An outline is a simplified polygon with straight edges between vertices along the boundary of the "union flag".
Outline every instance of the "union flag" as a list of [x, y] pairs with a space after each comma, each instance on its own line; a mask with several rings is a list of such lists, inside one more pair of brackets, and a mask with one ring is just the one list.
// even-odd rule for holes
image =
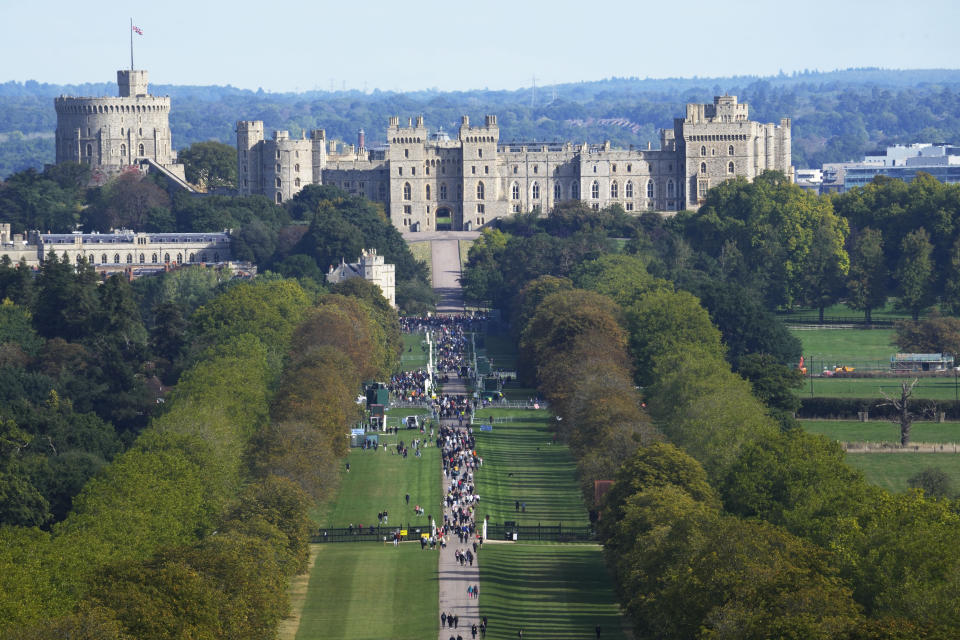
[[137, 26], [132, 26], [132, 30], [139, 35], [143, 36], [143, 32], [142, 29]]

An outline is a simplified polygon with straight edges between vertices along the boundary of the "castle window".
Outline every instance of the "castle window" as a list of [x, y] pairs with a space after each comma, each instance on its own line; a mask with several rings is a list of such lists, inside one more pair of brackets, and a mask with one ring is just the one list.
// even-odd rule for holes
[[154, 253], [153, 252], [151, 262], [153, 263], [157, 263], [158, 261], [158, 254]]
[[554, 186], [554, 200], [557, 201], [561, 200], [562, 196], [561, 188], [561, 184], [557, 181]]
[[733, 161], [732, 161], [728, 163], [728, 174], [734, 174], [735, 172], [735, 166]]
[[279, 192], [277, 192], [275, 198], [276, 204], [282, 204], [282, 194]]
[[618, 198], [618, 183], [615, 181], [613, 181], [610, 186], [610, 198], [614, 199]]
[[139, 256], [139, 262], [140, 264], [144, 264], [145, 262], [145, 256], [142, 252]]
[[412, 194], [411, 186], [409, 182], [404, 183], [403, 190], [403, 200], [411, 200]]
[[441, 200], [446, 200], [447, 198], [447, 186], [444, 182], [440, 186], [439, 196]]
[[485, 205], [481, 203], [477, 205], [477, 213], [481, 214], [485, 213]]
[[591, 189], [591, 198], [595, 199], [599, 199], [600, 190], [599, 188], [599, 184], [596, 180], [592, 182]]
[[700, 156], [702, 156], [702, 157], [706, 156], [706, 148], [705, 146], [701, 146], [700, 149]]
[[707, 167], [705, 162], [700, 164], [700, 173], [706, 173], [707, 171]]
[[296, 178], [294, 182], [295, 186], [295, 187], [299, 188], [301, 186], [301, 182], [300, 178]]
[[282, 186], [281, 182], [281, 178], [276, 178], [276, 187], [279, 188]]
[[208, 261], [208, 256], [205, 252], [201, 254], [201, 261], [205, 263], [206, 262]]
[[124, 134], [124, 129], [122, 126], [120, 129], [120, 135], [123, 136]]
[[113, 259], [114, 264], [120, 264], [120, 258], [119, 254], [115, 254], [114, 257], [114, 261]]
[[[280, 159], [281, 156], [279, 148], [276, 152], [276, 158], [279, 159]], [[141, 130], [141, 135], [142, 133], [142, 128]]]
[[626, 170], [629, 174], [632, 170], [632, 165], [630, 164], [628, 164], [626, 168]]
[[88, 157], [92, 155], [92, 146], [91, 144], [87, 144], [85, 150], [85, 155]]
[[733, 156], [734, 154], [734, 147], [733, 145], [729, 145], [728, 148], [728, 155]]
[[579, 184], [576, 180], [571, 183], [571, 199], [579, 199]]
[[512, 209], [514, 213], [520, 213], [521, 211], [521, 205], [519, 204], [514, 204]]
[[299, 172], [300, 170], [300, 166], [299, 164], [295, 164], [294, 167], [295, 172]]
[[121, 144], [120, 149], [120, 153], [121, 157], [126, 156], [126, 146], [125, 144]]
[[653, 180], [648, 180], [647, 185], [647, 198], [652, 198], [654, 197], [655, 189]]
[[128, 253], [126, 257], [126, 263], [128, 264], [132, 264], [133, 262], [133, 255]]
[[518, 183], [514, 182], [511, 189], [511, 196], [513, 200], [520, 200], [520, 189]]
[[674, 183], [672, 179], [668, 180], [667, 187], [667, 197], [670, 198], [674, 197]]
[[177, 264], [181, 264], [183, 260], [182, 259], [182, 255], [183, 254], [179, 253], [177, 255]]
[[597, 165], [595, 163], [593, 166], [593, 172], [596, 173], [597, 173], [598, 169]]
[[533, 173], [536, 174], [538, 173], [538, 165], [534, 165], [533, 169]]
[[477, 167], [476, 166], [472, 166], [471, 168], [471, 172], [472, 174], [476, 174], [477, 171]]
[[532, 188], [532, 197], [535, 201], [540, 199], [540, 186], [538, 182], [534, 182]]
[[141, 156], [145, 156], [145, 148], [143, 143], [139, 144], [139, 155]]
[[514, 165], [513, 168], [513, 173], [516, 174], [518, 173], [518, 165]]
[[192, 263], [196, 262], [196, 254], [194, 253], [190, 253], [189, 256], [189, 262]]
[[404, 167], [400, 166], [398, 168], [398, 175], [402, 176], [403, 174], [403, 168]]
[[634, 209], [634, 203], [631, 201], [626, 203], [626, 211], [633, 211]]
[[425, 167], [425, 171], [426, 175], [430, 175], [430, 165], [428, 165]]
[[416, 175], [416, 167], [414, 166], [412, 167], [411, 168], [411, 175]]
[[170, 262], [170, 255], [171, 254], [167, 253], [165, 254], [164, 255], [164, 263], [169, 264]]
[[141, 128], [139, 128], [139, 136], [142, 136], [143, 134], [143, 129]]
[[[295, 157], [298, 158], [299, 158], [299, 151], [297, 150], [295, 150]], [[299, 170], [299, 169], [300, 168], [296, 169]]]
[[108, 261], [107, 254], [102, 254], [101, 258], [101, 262], [102, 264], [106, 264]]
[[484, 167], [484, 174], [489, 174], [489, 167], [490, 166], [486, 165]]
[[476, 192], [478, 200], [484, 200], [485, 190], [484, 183], [482, 182], [478, 182]]
[[612, 172], [616, 172], [617, 170], [617, 166], [618, 165], [614, 164], [612, 166]]
[[276, 164], [276, 172], [279, 173], [282, 171], [281, 165], [279, 164], [280, 163]]
[[628, 181], [625, 186], [625, 197], [629, 199], [634, 197], [634, 192], [633, 185], [632, 181]]
[[478, 148], [477, 153], [478, 151], [478, 158], [482, 158], [483, 156], [483, 150], [482, 148]]
[[404, 205], [403, 207], [403, 211], [405, 215], [409, 215], [412, 214], [412, 205]]
[[430, 185], [426, 185], [425, 188], [425, 194], [426, 200], [430, 200], [431, 198], [431, 189]]
[[715, 156], [716, 154], [716, 150], [717, 149], [713, 148], [711, 150], [711, 156]]

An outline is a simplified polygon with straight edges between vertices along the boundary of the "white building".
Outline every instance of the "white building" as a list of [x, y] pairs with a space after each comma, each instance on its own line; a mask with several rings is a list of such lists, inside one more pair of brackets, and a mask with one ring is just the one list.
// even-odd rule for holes
[[395, 264], [385, 264], [383, 256], [377, 255], [376, 249], [368, 249], [362, 251], [357, 263], [342, 263], [336, 267], [332, 267], [326, 277], [329, 284], [336, 284], [352, 278], [360, 277], [378, 286], [385, 297], [392, 307], [396, 307], [395, 296]]

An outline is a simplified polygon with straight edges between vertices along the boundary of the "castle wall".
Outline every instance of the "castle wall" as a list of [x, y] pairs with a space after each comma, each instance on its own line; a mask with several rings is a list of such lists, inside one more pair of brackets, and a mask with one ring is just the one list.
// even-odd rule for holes
[[[350, 147], [338, 153], [332, 146], [319, 170], [315, 170], [311, 182], [335, 185], [348, 192], [382, 202], [393, 224], [402, 231], [430, 231], [442, 228], [473, 230], [500, 217], [523, 211], [548, 211], [564, 200], [581, 200], [597, 210], [617, 203], [629, 212], [655, 211], [668, 212], [699, 208], [708, 189], [730, 178], [743, 177], [751, 180], [767, 169], [777, 169], [793, 179], [790, 152], [790, 119], [783, 119], [778, 125], [750, 122], [748, 108], [732, 96], [718, 96], [712, 104], [687, 104], [685, 117], [676, 119], [673, 129], [661, 131], [661, 149], [612, 149], [608, 143], [597, 145], [562, 143], [501, 143], [496, 116], [486, 115], [483, 124], [473, 126], [465, 115], [456, 139], [429, 133], [421, 116], [401, 126], [399, 117], [391, 117], [386, 132], [387, 148], [375, 151]], [[276, 148], [262, 141], [262, 122], [256, 131], [242, 122], [238, 124], [238, 162], [244, 177], [242, 152], [248, 151], [252, 167], [254, 150], [261, 149], [263, 179], [256, 186], [252, 169], [240, 193], [271, 193], [278, 185], [270, 184]], [[282, 200], [291, 197], [278, 191]]]

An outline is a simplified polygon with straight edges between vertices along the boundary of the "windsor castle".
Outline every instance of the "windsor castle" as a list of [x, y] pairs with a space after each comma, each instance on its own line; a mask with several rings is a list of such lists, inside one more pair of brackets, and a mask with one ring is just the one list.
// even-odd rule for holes
[[[399, 117], [390, 117], [384, 142], [368, 149], [362, 129], [354, 146], [329, 140], [321, 128], [295, 139], [283, 130], [266, 139], [262, 120], [237, 122], [238, 192], [242, 195], [261, 194], [280, 204], [290, 199], [308, 184], [328, 184], [381, 203], [395, 227], [406, 232], [478, 229], [493, 220], [516, 212], [549, 211], [560, 202], [579, 199], [595, 209], [617, 204], [628, 212], [697, 210], [709, 188], [736, 176], [752, 179], [767, 169], [779, 170], [792, 180], [790, 119], [783, 119], [777, 124], [750, 121], [747, 104], [738, 103], [736, 96], [717, 96], [711, 104], [687, 104], [684, 117], [675, 119], [673, 128], [660, 131], [659, 149], [617, 149], [608, 144], [524, 142], [501, 143], [496, 115], [487, 115], [479, 125], [463, 117], [456, 137], [427, 127], [422, 116], [401, 125]], [[118, 70], [118, 97], [57, 97], [56, 160], [89, 163], [98, 177], [136, 168], [161, 172], [174, 187], [195, 191], [184, 179], [183, 166], [177, 162], [169, 126], [170, 97], [150, 96], [146, 70]]]
[[308, 184], [329, 184], [382, 203], [394, 224], [402, 231], [473, 230], [501, 216], [528, 211], [548, 211], [564, 200], [581, 200], [595, 209], [617, 204], [629, 212], [655, 211], [668, 212], [699, 208], [709, 188], [736, 176], [752, 179], [767, 169], [782, 171], [792, 180], [790, 119], [782, 119], [778, 125], [749, 121], [747, 104], [738, 103], [736, 96], [719, 96], [710, 104], [687, 104], [685, 117], [675, 119], [673, 129], [661, 130], [659, 150], [614, 149], [608, 144], [542, 143], [501, 143], [496, 115], [487, 115], [482, 124], [472, 125], [465, 115], [455, 140], [440, 130], [429, 132], [421, 116], [402, 126], [398, 117], [391, 117], [386, 132], [386, 144], [368, 150], [362, 129], [356, 145], [346, 146], [327, 140], [322, 128], [295, 140], [285, 131], [274, 132], [272, 139], [265, 139], [262, 121], [240, 121], [237, 125], [238, 175], [240, 194], [262, 194], [281, 204]]

